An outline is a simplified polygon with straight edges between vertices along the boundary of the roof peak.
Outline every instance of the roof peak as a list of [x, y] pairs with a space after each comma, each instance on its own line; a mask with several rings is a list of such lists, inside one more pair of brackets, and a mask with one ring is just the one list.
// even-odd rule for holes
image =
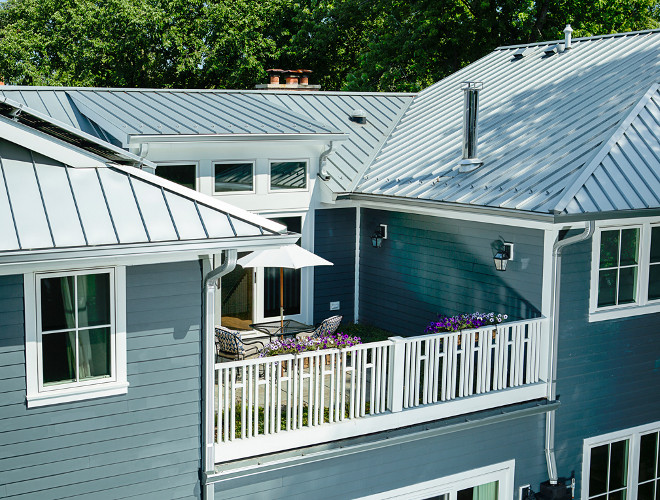
[[[660, 28], [656, 29], [652, 29], [639, 31], [618, 33], [611, 34], [597, 35], [589, 37], [572, 38], [572, 43], [590, 41], [608, 38], [618, 38], [630, 36], [634, 36], [655, 33], [660, 33]], [[534, 47], [564, 43], [564, 38], [561, 39], [536, 42], [524, 44], [520, 44], [500, 46], [493, 50], [497, 51], [518, 48]]]

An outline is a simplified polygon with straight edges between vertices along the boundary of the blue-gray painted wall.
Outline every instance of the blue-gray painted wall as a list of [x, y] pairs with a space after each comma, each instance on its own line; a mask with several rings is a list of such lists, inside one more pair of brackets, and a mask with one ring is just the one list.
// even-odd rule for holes
[[199, 498], [200, 436], [201, 345], [200, 341], [201, 301], [201, 268], [199, 262], [127, 267], [127, 329], [128, 393], [124, 395], [29, 409], [26, 405], [24, 314], [22, 276], [0, 276], [0, 462], [0, 498], [87, 498], [102, 499], [135, 497], [159, 499], [166, 498]]
[[544, 419], [542, 415], [535, 415], [410, 442], [347, 455], [327, 460], [289, 467], [258, 474], [248, 474], [244, 477], [215, 484], [216, 498], [229, 499], [249, 498], [253, 500], [298, 499], [352, 499], [436, 479], [513, 459], [515, 460], [515, 483], [516, 499], [518, 486], [543, 481], [546, 468], [543, 452]]
[[[332, 262], [334, 266], [319, 266], [314, 269], [314, 322], [318, 323], [330, 316], [338, 314], [343, 316], [343, 322], [350, 323], [354, 322], [355, 261], [356, 233], [355, 234], [356, 208], [333, 209], [315, 210], [315, 240], [314, 247], [315, 253]], [[340, 307], [339, 311], [330, 311], [329, 306], [331, 301], [340, 301]]]
[[563, 256], [560, 310], [560, 333], [557, 389], [561, 404], [556, 413], [557, 421], [555, 446], [558, 469], [561, 476], [568, 476], [575, 470], [578, 488], [576, 499], [580, 496], [583, 447], [583, 439], [660, 420], [660, 314], [650, 314], [615, 320], [588, 323], [591, 252], [592, 242], [588, 241], [565, 248]]
[[[478, 311], [508, 314], [511, 320], [540, 316], [541, 304], [543, 252], [543, 232], [539, 230], [388, 211], [362, 209], [359, 260], [359, 321], [377, 326], [404, 336], [421, 335], [429, 322], [439, 313], [450, 315]], [[493, 260], [493, 244], [500, 239], [514, 244], [514, 257], [505, 272], [496, 272]], [[382, 248], [373, 248], [370, 237], [380, 224], [388, 225], [388, 239], [382, 242]]]

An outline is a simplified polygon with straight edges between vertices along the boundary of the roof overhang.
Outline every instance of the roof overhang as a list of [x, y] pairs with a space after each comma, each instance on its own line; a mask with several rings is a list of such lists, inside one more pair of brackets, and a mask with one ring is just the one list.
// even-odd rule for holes
[[557, 224], [578, 222], [595, 220], [593, 221], [620, 219], [624, 219], [648, 217], [656, 217], [660, 216], [660, 207], [652, 208], [626, 210], [610, 211], [570, 214], [558, 214], [554, 216], [554, 222]]
[[131, 135], [129, 139], [129, 145], [134, 145], [144, 143], [159, 143], [224, 142], [279, 141], [315, 141], [319, 142], [336, 141], [344, 141], [348, 139], [349, 135], [345, 133], [325, 133], [321, 134], [218, 134], [172, 135]]

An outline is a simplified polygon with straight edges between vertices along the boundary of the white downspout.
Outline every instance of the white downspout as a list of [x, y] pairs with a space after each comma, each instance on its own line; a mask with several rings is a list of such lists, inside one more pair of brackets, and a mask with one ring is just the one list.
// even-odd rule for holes
[[[237, 259], [237, 249], [224, 250], [225, 258], [221, 266], [209, 272], [204, 278], [203, 289], [204, 298], [203, 303], [203, 309], [204, 327], [202, 331], [203, 338], [202, 395], [202, 437], [204, 445], [203, 456], [203, 471], [206, 476], [215, 473], [214, 437], [215, 433], [215, 424], [213, 416], [214, 407], [214, 378], [215, 352], [214, 319], [215, 315], [214, 306], [214, 300], [216, 285], [220, 278], [234, 270]], [[213, 484], [204, 484], [202, 488], [204, 500], [212, 500], [214, 496]]]
[[[589, 239], [595, 231], [595, 221], [588, 221], [583, 232], [577, 235], [561, 240], [557, 239], [553, 246], [553, 267], [552, 282], [553, 288], [550, 311], [551, 331], [551, 345], [548, 370], [550, 377], [547, 399], [553, 402], [556, 398], [556, 389], [559, 325], [559, 308], [561, 277], [561, 254], [564, 247]], [[557, 484], [558, 478], [554, 448], [555, 434], [555, 410], [546, 413], [545, 454], [550, 484]]]

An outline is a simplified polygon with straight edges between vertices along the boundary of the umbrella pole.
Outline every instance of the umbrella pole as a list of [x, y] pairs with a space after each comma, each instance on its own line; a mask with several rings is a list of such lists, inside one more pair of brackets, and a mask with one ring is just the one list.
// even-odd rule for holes
[[284, 308], [284, 297], [283, 293], [284, 288], [283, 281], [283, 269], [284, 268], [280, 267], [280, 302], [281, 324], [281, 329], [280, 331], [283, 336], [283, 328]]

